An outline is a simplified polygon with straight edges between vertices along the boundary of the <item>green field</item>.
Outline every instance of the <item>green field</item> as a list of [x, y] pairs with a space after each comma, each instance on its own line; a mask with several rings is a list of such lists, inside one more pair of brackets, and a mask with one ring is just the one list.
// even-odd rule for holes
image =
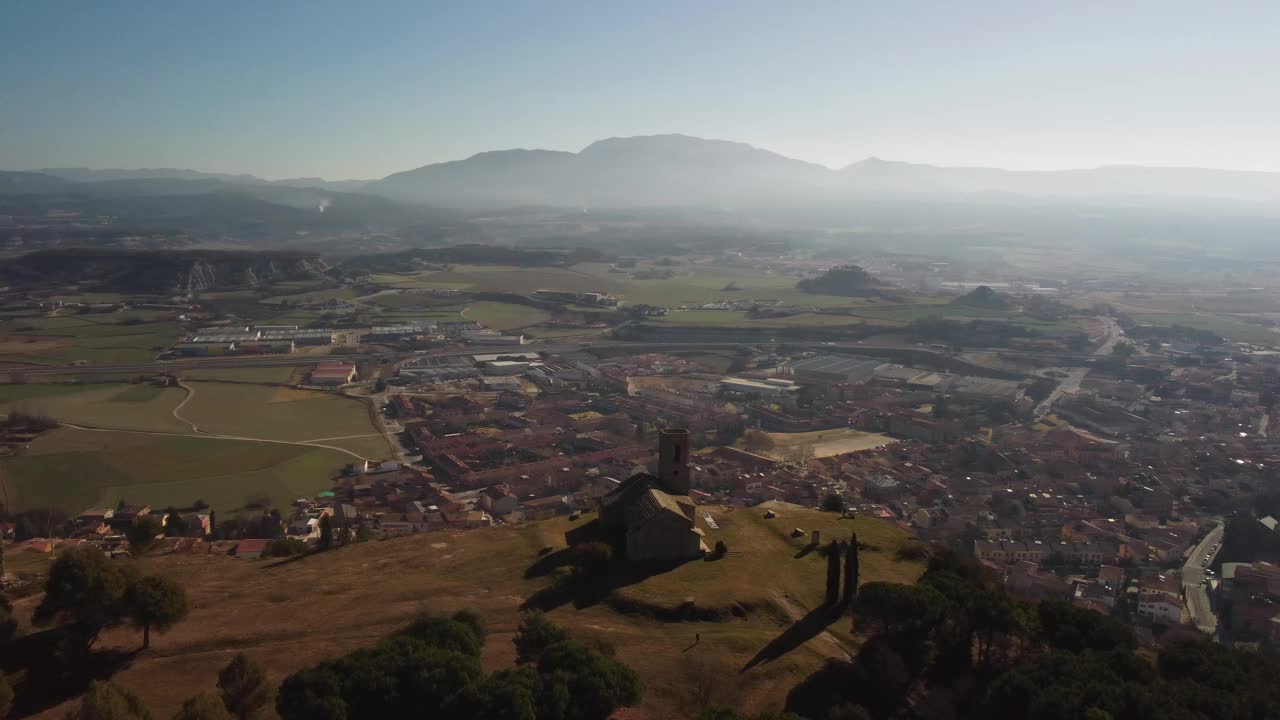
[[221, 380], [250, 383], [288, 383], [297, 368], [293, 367], [272, 366], [270, 367], [212, 368], [195, 368], [181, 371], [181, 375], [184, 380]]
[[877, 324], [860, 318], [843, 315], [832, 315], [809, 313], [802, 313], [783, 317], [755, 318], [748, 317], [747, 313], [738, 311], [703, 310], [690, 310], [686, 311], [674, 311], [659, 319], [661, 323], [684, 325], [732, 327], [784, 328], [795, 327], [844, 327], [852, 325]]
[[0, 385], [0, 403], [6, 404], [46, 397], [81, 393], [95, 386], [89, 385], [66, 383], [50, 383], [46, 384], [8, 384]]
[[[625, 273], [611, 273], [606, 263], [583, 263], [567, 268], [524, 268], [509, 266], [455, 265], [450, 271], [400, 275], [372, 275], [369, 280], [392, 289], [439, 288], [493, 290], [528, 294], [541, 288], [581, 292], [600, 291], [613, 293], [627, 302], [675, 307], [683, 304], [746, 299], [781, 301], [818, 306], [849, 306], [859, 302], [850, 298], [807, 294], [795, 289], [796, 278], [761, 274], [750, 268], [738, 268], [719, 265], [682, 265], [672, 268], [664, 268], [651, 264], [640, 264], [633, 271], [672, 269], [675, 276], [668, 279], [632, 279]], [[725, 290], [732, 284], [741, 289]]]
[[1198, 313], [1131, 313], [1131, 317], [1138, 323], [1169, 326], [1181, 325], [1214, 333], [1230, 341], [1245, 342], [1267, 345], [1274, 345], [1280, 342], [1280, 334], [1262, 326], [1241, 322], [1221, 316]]
[[106, 384], [77, 386], [71, 385], [28, 385], [3, 385], [5, 392], [0, 410], [7, 413], [13, 408], [25, 412], [50, 416], [62, 422], [104, 428], [182, 433], [189, 432], [189, 427], [172, 416], [172, 412], [185, 395], [181, 389], [152, 387], [145, 385]]
[[263, 299], [262, 303], [271, 305], [287, 303], [293, 305], [298, 305], [322, 302], [333, 299], [342, 300], [350, 300], [355, 298], [358, 294], [355, 288], [343, 287], [313, 290], [294, 294], [277, 295]]
[[218, 440], [210, 438], [161, 436], [131, 433], [99, 432], [62, 428], [35, 439], [27, 454], [0, 460], [0, 475], [8, 505], [15, 510], [47, 506], [60, 507], [73, 514], [93, 506], [114, 506], [119, 499], [156, 506], [186, 506], [201, 498], [219, 512], [241, 507], [247, 498], [267, 494], [276, 506], [285, 507], [295, 497], [309, 497], [331, 486], [331, 479], [352, 458], [332, 450], [288, 445]]
[[14, 316], [0, 322], [0, 360], [41, 364], [65, 364], [81, 361], [96, 363], [116, 363], [143, 362], [153, 359], [157, 348], [168, 347], [181, 336], [183, 329], [177, 322], [158, 318], [170, 317], [169, 313], [151, 310], [80, 315], [72, 314]]
[[[325, 392], [229, 383], [191, 382], [189, 386], [196, 392], [181, 411], [182, 417], [197, 425], [203, 432], [260, 439], [302, 441], [353, 436], [375, 435], [378, 431], [372, 426], [366, 405], [360, 401]], [[375, 456], [381, 458], [389, 454], [385, 441], [379, 434], [371, 438], [352, 438], [371, 441], [368, 447], [381, 446], [381, 452]]]
[[497, 302], [476, 302], [467, 306], [462, 314], [465, 318], [498, 330], [505, 330], [533, 326], [550, 319], [549, 313], [536, 308], [517, 304]]

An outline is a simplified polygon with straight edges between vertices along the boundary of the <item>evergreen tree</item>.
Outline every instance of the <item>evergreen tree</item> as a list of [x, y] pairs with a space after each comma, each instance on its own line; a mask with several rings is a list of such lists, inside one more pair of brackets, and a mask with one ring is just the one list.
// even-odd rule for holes
[[185, 591], [181, 585], [162, 576], [154, 575], [144, 577], [135, 582], [127, 594], [126, 602], [129, 615], [135, 624], [143, 630], [143, 649], [149, 648], [151, 629], [164, 633], [186, 617], [189, 607]]
[[183, 704], [180, 710], [174, 716], [174, 720], [235, 720], [233, 716], [223, 704], [221, 700], [213, 693], [206, 692], [187, 699]]
[[265, 669], [260, 665], [241, 653], [236, 656], [219, 674], [217, 686], [221, 692], [222, 702], [230, 712], [240, 720], [248, 720], [259, 710], [270, 703], [274, 695], [274, 688], [267, 683]]
[[825, 602], [826, 606], [834, 606], [839, 600], [841, 570], [840, 547], [836, 541], [832, 540], [827, 547], [827, 576]]
[[185, 536], [188, 530], [186, 521], [175, 509], [171, 508], [166, 511], [164, 533], [168, 537], [181, 537]]
[[329, 515], [325, 515], [321, 517], [319, 525], [320, 536], [319, 541], [319, 550], [327, 550], [331, 548], [333, 540], [332, 523]]
[[843, 597], [842, 604], [851, 605], [856, 597], [859, 575], [859, 555], [856, 531], [851, 533], [851, 537], [845, 560], [845, 571]]
[[94, 681], [83, 697], [80, 706], [74, 711], [66, 715], [67, 720], [151, 720], [152, 716], [139, 697], [113, 683]]
[[0, 720], [7, 717], [11, 708], [14, 694], [3, 673], [0, 671]]
[[85, 546], [64, 551], [51, 566], [46, 584], [44, 598], [34, 611], [33, 620], [36, 625], [48, 625], [55, 622], [70, 627], [74, 635], [88, 646], [92, 645], [102, 629], [117, 624], [122, 618], [127, 608], [125, 601], [131, 582], [119, 565], [109, 559], [99, 549]]

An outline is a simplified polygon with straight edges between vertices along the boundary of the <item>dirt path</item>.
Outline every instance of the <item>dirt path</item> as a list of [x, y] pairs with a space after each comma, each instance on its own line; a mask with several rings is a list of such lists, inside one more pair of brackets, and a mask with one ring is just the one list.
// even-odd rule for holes
[[154, 431], [134, 430], [86, 426], [63, 422], [63, 426], [75, 429], [96, 432], [111, 432], [141, 434], [185, 438], [196, 438], [218, 440], [227, 440], [301, 446], [331, 450], [339, 452], [361, 461], [370, 459], [341, 447], [323, 444], [317, 441], [288, 441], [239, 436], [216, 434], [199, 431], [192, 434], [185, 433]]
[[[350, 439], [377, 436], [381, 433], [375, 433], [321, 438], [301, 441], [288, 441], [251, 437], [227, 435], [207, 432], [202, 430], [193, 422], [182, 416], [179, 411], [194, 398], [196, 391], [194, 387], [180, 381], [177, 385], [187, 391], [187, 395], [172, 411], [173, 417], [191, 428], [196, 437], [230, 440], [259, 442], [279, 444], [300, 445], [334, 450], [363, 461], [368, 459], [354, 452], [340, 447], [322, 444], [327, 441]], [[69, 425], [81, 429], [96, 431], [112, 431], [107, 428], [95, 428]], [[150, 434], [169, 434], [190, 437], [179, 433], [164, 433], [156, 432]]]
[[201, 432], [196, 424], [181, 416], [179, 412], [186, 404], [194, 398], [195, 394], [195, 388], [181, 381], [178, 381], [178, 386], [186, 391], [186, 395], [182, 401], [172, 410], [173, 417], [179, 421], [191, 427], [192, 431], [197, 433]]
[[352, 439], [371, 437], [381, 437], [382, 433], [369, 433], [367, 434], [362, 434], [343, 436], [328, 437], [311, 439], [297, 442], [308, 443], [313, 443], [337, 440]]

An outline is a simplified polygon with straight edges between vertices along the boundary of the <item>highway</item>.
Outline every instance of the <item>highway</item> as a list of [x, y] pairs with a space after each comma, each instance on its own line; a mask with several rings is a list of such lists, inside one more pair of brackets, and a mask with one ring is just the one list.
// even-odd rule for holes
[[1220, 525], [1207, 534], [1203, 540], [1193, 549], [1182, 569], [1182, 584], [1187, 607], [1189, 611], [1194, 625], [1202, 631], [1212, 636], [1217, 632], [1217, 619], [1212, 610], [1205, 582], [1205, 566], [1200, 565], [1208, 554], [1210, 566], [1218, 551], [1213, 547], [1221, 543], [1224, 527]]
[[352, 355], [300, 356], [296, 355], [203, 357], [124, 364], [39, 365], [32, 364], [0, 366], [0, 377], [5, 373], [32, 376], [108, 374], [148, 374], [175, 370], [204, 368], [293, 366], [335, 361], [406, 360], [418, 357], [464, 357], [478, 354], [544, 352], [556, 354], [592, 349], [629, 349], [638, 351], [691, 350], [710, 348], [746, 348], [772, 344], [780, 344], [819, 352], [870, 353], [887, 351], [920, 353], [972, 365], [975, 370], [994, 370], [998, 369], [963, 361], [944, 351], [919, 345], [881, 344], [846, 342], [787, 341], [771, 343], [672, 341], [655, 342], [607, 340], [588, 344], [579, 343], [533, 344], [518, 347], [473, 345], [465, 349], [451, 348], [432, 351], [405, 352], [401, 351]]

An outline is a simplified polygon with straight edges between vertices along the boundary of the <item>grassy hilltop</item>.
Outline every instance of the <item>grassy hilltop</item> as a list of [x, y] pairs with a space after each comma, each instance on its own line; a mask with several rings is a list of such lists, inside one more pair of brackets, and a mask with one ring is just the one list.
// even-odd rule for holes
[[[573, 522], [563, 518], [517, 527], [422, 535], [355, 545], [289, 562], [238, 560], [226, 557], [175, 555], [142, 559], [145, 571], [167, 574], [186, 588], [194, 608], [189, 619], [169, 633], [153, 638], [152, 649], [137, 656], [114, 680], [140, 694], [157, 716], [169, 716], [186, 697], [215, 686], [217, 672], [240, 650], [267, 665], [273, 683], [297, 669], [372, 643], [405, 625], [418, 612], [474, 608], [483, 614], [491, 630], [483, 659], [491, 669], [509, 665], [515, 656], [511, 640], [526, 600], [540, 600], [553, 620], [583, 637], [607, 640], [643, 680], [645, 717], [695, 716], [707, 703], [754, 710], [781, 706], [787, 691], [828, 659], [853, 651], [849, 620], [841, 618], [823, 631], [798, 622], [822, 603], [826, 561], [816, 552], [803, 552], [809, 538], [791, 539], [791, 528], [820, 529], [824, 538], [845, 538], [855, 528], [863, 545], [861, 580], [913, 582], [923, 570], [922, 563], [897, 561], [896, 550], [912, 536], [892, 524], [868, 518], [841, 520], [838, 516], [783, 503], [768, 503], [757, 508], [732, 510], [707, 507], [719, 529], [705, 528], [709, 544], [721, 539], [729, 546], [729, 556], [717, 561], [693, 561], [666, 572], [641, 578], [600, 597], [558, 597], [550, 577], [528, 577], [546, 545], [563, 548], [565, 531], [590, 519]], [[137, 649], [137, 632], [128, 629], [106, 633], [101, 643], [104, 648]], [[688, 601], [695, 605], [704, 621], [671, 620]], [[18, 613], [25, 618], [39, 598], [21, 600]], [[45, 711], [44, 717], [60, 717], [68, 705]], [[778, 514], [772, 521], [762, 517], [769, 508]]]

